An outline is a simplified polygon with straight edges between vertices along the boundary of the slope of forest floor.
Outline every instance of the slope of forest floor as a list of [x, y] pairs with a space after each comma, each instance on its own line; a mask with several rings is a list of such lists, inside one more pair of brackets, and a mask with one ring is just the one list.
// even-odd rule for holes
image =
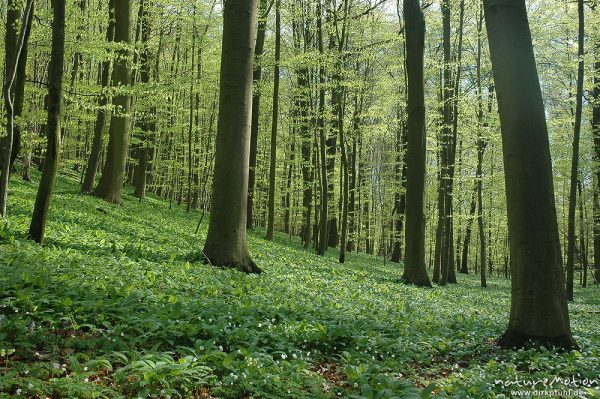
[[[128, 189], [122, 206], [113, 206], [92, 197], [80, 195], [77, 181], [60, 176], [52, 205], [45, 246], [41, 247], [25, 239], [37, 185], [12, 180], [8, 222], [0, 230], [0, 397], [57, 398], [185, 397], [198, 398], [300, 398], [495, 397], [510, 396], [516, 385], [505, 387], [498, 381], [528, 381], [558, 377], [600, 379], [600, 288], [576, 289], [576, 302], [570, 306], [573, 331], [581, 350], [566, 353], [544, 350], [501, 351], [492, 344], [507, 323], [509, 304], [509, 280], [491, 275], [488, 289], [480, 289], [477, 276], [459, 275], [459, 284], [425, 290], [401, 284], [401, 266], [370, 256], [349, 254], [345, 265], [337, 263], [335, 249], [323, 258], [301, 248], [296, 237], [277, 234], [274, 242], [264, 241], [261, 229], [248, 235], [253, 258], [266, 273], [257, 276], [209, 267], [198, 261], [207, 226], [207, 217], [198, 235], [193, 234], [200, 215], [154, 197], [138, 202]], [[569, 383], [553, 381], [547, 383], [552, 389], [573, 388]], [[596, 383], [584, 394], [598, 398], [600, 382]]]

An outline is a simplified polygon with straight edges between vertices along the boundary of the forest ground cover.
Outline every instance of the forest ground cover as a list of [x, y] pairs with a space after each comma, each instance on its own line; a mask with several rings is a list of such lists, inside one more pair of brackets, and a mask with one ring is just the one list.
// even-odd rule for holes
[[[277, 233], [273, 242], [264, 241], [260, 228], [249, 234], [249, 246], [254, 259], [266, 273], [257, 276], [213, 268], [199, 261], [208, 221], [206, 217], [197, 236], [194, 231], [200, 215], [150, 195], [143, 203], [134, 198], [128, 186], [122, 206], [113, 206], [91, 196], [80, 195], [78, 181], [62, 175], [57, 184], [44, 247], [25, 240], [37, 185], [13, 180], [11, 187], [11, 215], [0, 231], [0, 398], [16, 397], [88, 398], [105, 397], [290, 398], [495, 397], [510, 396], [515, 386], [504, 387], [495, 381], [534, 381], [549, 377], [600, 379], [599, 287], [577, 288], [574, 303], [570, 305], [572, 329], [581, 350], [561, 354], [551, 349], [504, 351], [492, 345], [508, 323], [510, 281], [490, 275], [488, 289], [480, 289], [477, 275], [459, 275], [459, 285], [424, 289], [401, 284], [402, 267], [372, 256], [349, 254], [344, 265], [339, 264], [334, 249], [322, 258], [298, 245], [299, 238]], [[600, 383], [584, 391], [590, 397], [600, 396]], [[551, 389], [572, 388], [569, 383], [552, 381]]]

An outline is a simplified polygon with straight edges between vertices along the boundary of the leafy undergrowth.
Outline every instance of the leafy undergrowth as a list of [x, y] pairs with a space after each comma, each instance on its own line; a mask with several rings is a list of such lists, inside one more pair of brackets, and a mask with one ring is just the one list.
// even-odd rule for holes
[[[488, 290], [479, 288], [476, 276], [459, 275], [460, 284], [441, 288], [421, 289], [400, 284], [400, 266], [370, 256], [350, 254], [345, 265], [338, 264], [334, 249], [324, 259], [302, 249], [295, 238], [278, 234], [274, 243], [263, 240], [261, 230], [249, 234], [249, 244], [254, 259], [267, 273], [257, 276], [208, 267], [197, 261], [206, 232], [206, 222], [197, 236], [193, 234], [200, 213], [186, 213], [184, 207], [173, 206], [152, 196], [140, 204], [127, 189], [123, 206], [113, 206], [92, 197], [80, 195], [76, 180], [60, 177], [53, 201], [45, 246], [41, 247], [25, 239], [35, 195], [35, 185], [13, 180], [9, 207], [10, 217], [0, 230], [0, 398], [115, 398], [128, 397], [177, 398], [330, 398], [467, 397], [488, 398], [510, 396], [518, 381], [557, 377], [600, 378], [599, 288], [578, 289], [571, 308], [572, 326], [582, 350], [565, 353], [548, 350], [499, 351], [492, 343], [508, 322], [509, 282], [492, 276]], [[570, 383], [551, 381], [551, 389], [570, 387]], [[584, 393], [592, 398], [599, 395], [593, 387]], [[510, 382], [505, 388], [497, 380]]]

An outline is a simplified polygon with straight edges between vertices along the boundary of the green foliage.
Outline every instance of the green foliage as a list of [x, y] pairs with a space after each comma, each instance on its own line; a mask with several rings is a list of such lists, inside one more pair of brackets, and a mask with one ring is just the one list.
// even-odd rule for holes
[[595, 286], [575, 293], [578, 299], [571, 307], [573, 329], [581, 348], [580, 352], [560, 353], [550, 349], [503, 352], [490, 343], [505, 327], [509, 305], [508, 281], [491, 277], [488, 290], [479, 289], [476, 275], [462, 278], [461, 284], [443, 288], [421, 289], [400, 284], [402, 268], [373, 257], [354, 254], [342, 268], [333, 253], [322, 259], [280, 234], [271, 242], [265, 242], [259, 229], [248, 237], [253, 257], [266, 273], [256, 277], [199, 264], [197, 254], [207, 232], [204, 224], [198, 236], [193, 235], [199, 212], [186, 213], [184, 207], [173, 206], [152, 196], [141, 203], [127, 193], [122, 206], [108, 205], [95, 198], [80, 195], [77, 182], [60, 176], [50, 216], [46, 246], [41, 247], [25, 239], [36, 185], [13, 180], [10, 223], [3, 225], [0, 258], [0, 398], [25, 397], [98, 398], [144, 397], [283, 398], [410, 398], [465, 397], [492, 398], [499, 394], [510, 395], [510, 388], [500, 388], [495, 381], [574, 375], [590, 378], [600, 376], [599, 329], [594, 313], [598, 294]]

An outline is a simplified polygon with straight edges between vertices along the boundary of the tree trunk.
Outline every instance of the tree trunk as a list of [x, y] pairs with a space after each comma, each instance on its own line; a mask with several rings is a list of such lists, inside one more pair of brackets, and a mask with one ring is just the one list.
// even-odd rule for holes
[[576, 104], [574, 130], [572, 149], [572, 157], [570, 185], [568, 216], [567, 246], [567, 263], [566, 268], [567, 272], [566, 291], [567, 300], [571, 302], [574, 298], [573, 292], [574, 280], [575, 246], [576, 248], [575, 225], [575, 218], [577, 203], [577, 183], [579, 175], [578, 169], [579, 165], [579, 148], [582, 114], [582, 107], [584, 76], [584, 5], [583, 0], [578, 0], [578, 18], [579, 22], [578, 33], [578, 66], [576, 96]]
[[477, 206], [477, 191], [478, 186], [476, 183], [472, 196], [470, 203], [469, 214], [469, 220], [468, 218], [463, 244], [463, 248], [461, 254], [461, 262], [460, 273], [468, 274], [468, 258], [470, 242], [472, 231], [472, 224]]
[[328, 190], [327, 161], [327, 144], [324, 119], [325, 117], [325, 67], [323, 58], [324, 52], [323, 44], [322, 11], [321, 0], [317, 1], [317, 21], [318, 49], [321, 56], [319, 67], [319, 90], [318, 121], [320, 157], [321, 177], [320, 187], [321, 191], [321, 198], [320, 221], [319, 231], [318, 254], [323, 256], [327, 250], [329, 237], [328, 232], [328, 200], [329, 194]]
[[[478, 108], [477, 115], [478, 119], [477, 132], [477, 163], [476, 174], [477, 206], [478, 211], [477, 218], [478, 223], [480, 258], [481, 264], [480, 281], [481, 287], [487, 287], [486, 266], [486, 242], [483, 215], [483, 194], [482, 190], [483, 168], [483, 160], [484, 154], [487, 144], [482, 134], [482, 128], [484, 127], [483, 98], [481, 79], [481, 36], [483, 21], [483, 10], [480, 9], [478, 24], [478, 34], [477, 57], [476, 69], [477, 81]], [[491, 85], [488, 95], [490, 99], [492, 98]]]
[[63, 76], [65, 35], [65, 0], [52, 0], [53, 15], [51, 55], [48, 82], [49, 105], [47, 119], [47, 144], [46, 155], [42, 175], [38, 189], [28, 236], [40, 245], [43, 241], [50, 203], [56, 180], [60, 157], [61, 137], [60, 131], [61, 127], [62, 90]]
[[405, 0], [403, 5], [406, 41], [406, 66], [408, 78], [408, 99], [407, 104], [408, 118], [407, 122], [408, 134], [406, 159], [407, 164], [406, 189], [406, 219], [405, 238], [406, 242], [405, 257], [405, 264], [403, 278], [406, 283], [414, 284], [420, 286], [431, 286], [425, 263], [425, 227], [424, 204], [426, 149], [424, 87], [424, 50], [425, 20], [418, 0]]
[[552, 168], [548, 135], [540, 86], [537, 73], [527, 15], [525, 0], [484, 0], [485, 18], [502, 130], [509, 237], [512, 266], [511, 310], [508, 328], [498, 341], [499, 345], [506, 348], [523, 346], [530, 340], [567, 349], [576, 347], [570, 328], [568, 310], [562, 273], [562, 264], [554, 198]]
[[[93, 194], [111, 203], [121, 203], [126, 161], [128, 153], [128, 144], [130, 124], [130, 97], [128, 93], [117, 92], [113, 98], [113, 106], [115, 110], [111, 117], [109, 136], [106, 159], [101, 178]], [[130, 17], [131, 7], [131, 0], [120, 0], [115, 2], [115, 42], [128, 45], [131, 41]], [[115, 87], [124, 87], [129, 85], [131, 80], [127, 49], [122, 49], [114, 64], [112, 80]]]
[[[155, 132], [155, 109], [153, 106], [150, 115], [145, 114], [139, 124], [141, 132], [141, 142], [137, 149], [137, 155], [138, 161], [134, 173], [134, 196], [141, 200], [145, 198], [146, 187], [147, 183], [148, 155], [148, 145], [146, 142], [150, 133]], [[150, 32], [150, 17], [149, 12], [144, 0], [140, 0], [140, 18], [142, 50], [140, 56], [140, 84], [147, 85], [150, 80], [150, 52], [149, 48]], [[151, 121], [147, 120], [152, 117]]]
[[26, 5], [24, 17], [21, 26], [21, 31], [18, 40], [14, 27], [18, 19], [18, 10], [16, 2], [7, 4], [7, 26], [5, 40], [5, 72], [3, 92], [7, 117], [7, 135], [5, 141], [5, 148], [0, 150], [0, 156], [2, 156], [2, 165], [0, 177], [0, 215], [6, 218], [6, 212], [8, 196], [8, 187], [10, 175], [10, 158], [12, 153], [12, 149], [14, 134], [15, 120], [14, 85], [18, 68], [18, 64], [21, 57], [21, 53], [24, 47], [27, 25], [30, 13], [33, 13], [33, 0], [29, 0]]
[[260, 5], [261, 18], [258, 24], [254, 53], [254, 59], [253, 82], [257, 87], [253, 94], [252, 101], [251, 132], [249, 162], [248, 192], [247, 207], [247, 229], [253, 228], [254, 218], [253, 214], [254, 206], [254, 200], [255, 182], [257, 159], [258, 137], [259, 131], [260, 101], [261, 97], [260, 90], [260, 82], [262, 78], [262, 56], [264, 52], [264, 44], [266, 35], [267, 19], [270, 7], [268, 7], [267, 0], [261, 0]]
[[[22, 115], [25, 95], [24, 91], [26, 78], [26, 69], [28, 54], [28, 45], [34, 14], [35, 4], [35, 0], [31, 1], [31, 10], [26, 17], [23, 33], [23, 42], [16, 69], [15, 79], [13, 88], [14, 88], [14, 116], [16, 120]], [[10, 160], [10, 167], [12, 168], [21, 150], [21, 133], [22, 129], [21, 124], [16, 121], [15, 120]]]
[[[108, 103], [108, 96], [104, 93], [99, 97], [98, 104], [98, 109], [94, 126], [94, 134], [91, 151], [87, 162], [86, 171], [81, 191], [84, 193], [91, 193], [95, 180], [102, 148], [102, 137], [106, 123], [106, 116], [107, 112], [106, 107]], [[114, 41], [115, 29], [115, 0], [108, 0], [109, 20], [106, 35], [106, 40], [107, 44]], [[103, 93], [107, 89], [110, 83], [110, 72], [112, 61], [106, 60], [101, 63], [101, 82]]]
[[273, 97], [272, 123], [271, 128], [270, 158], [269, 181], [268, 204], [268, 214], [266, 240], [272, 240], [274, 231], [275, 207], [276, 166], [277, 156], [277, 136], [279, 112], [279, 104], [280, 60], [281, 27], [280, 18], [280, 0], [275, 0], [276, 27], [275, 30], [275, 59], [274, 74]]
[[599, 198], [600, 190], [600, 39], [596, 38], [594, 45], [594, 71], [592, 97], [591, 106], [592, 104], [592, 128], [594, 144], [594, 159], [595, 163], [594, 172], [594, 177], [595, 183], [593, 203], [593, 221], [594, 249], [594, 279], [596, 284], [600, 284], [600, 202]]
[[[352, 138], [352, 151], [350, 164], [351, 172], [350, 170], [349, 197], [349, 204], [348, 215], [349, 219], [348, 234], [348, 238], [346, 248], [347, 252], [352, 252], [354, 248], [356, 225], [356, 201], [357, 179], [357, 142], [355, 137]], [[354, 134], [358, 134], [358, 125], [356, 122], [354, 130]]]
[[224, 5], [223, 31], [220, 82], [219, 112], [215, 155], [211, 210], [208, 232], [203, 252], [208, 262], [213, 266], [231, 267], [247, 273], [260, 273], [261, 271], [252, 260], [247, 248], [246, 237], [246, 226], [248, 190], [248, 175], [252, 98], [254, 37], [256, 32], [256, 23], [257, 5], [256, 0], [228, 0]]
[[349, 169], [348, 158], [345, 140], [343, 109], [340, 103], [337, 116], [341, 153], [341, 163], [342, 185], [343, 189], [342, 196], [342, 213], [341, 218], [342, 227], [340, 247], [339, 263], [345, 263], [345, 257], [348, 229], [348, 215], [349, 193]]
[[397, 263], [402, 260], [402, 234], [406, 204], [406, 176], [407, 168], [406, 157], [407, 133], [406, 123], [402, 120], [397, 136], [396, 161], [395, 170], [396, 180], [400, 182], [400, 192], [396, 192], [394, 200], [396, 213], [394, 221], [395, 239], [394, 241], [392, 254], [390, 260]]
[[587, 288], [588, 272], [588, 262], [586, 238], [585, 217], [584, 200], [582, 193], [583, 191], [581, 177], [578, 181], [579, 209], [579, 221], [580, 225], [579, 244], [579, 256], [581, 264], [582, 270], [581, 284], [583, 288]]

